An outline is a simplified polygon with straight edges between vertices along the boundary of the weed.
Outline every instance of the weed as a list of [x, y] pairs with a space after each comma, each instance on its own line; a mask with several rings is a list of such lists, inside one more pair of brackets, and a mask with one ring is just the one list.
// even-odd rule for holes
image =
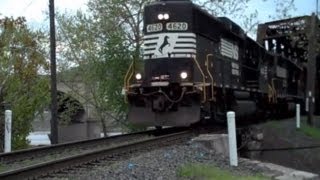
[[239, 176], [229, 171], [223, 170], [214, 166], [206, 165], [194, 164], [190, 164], [182, 167], [178, 170], [178, 176], [187, 178], [186, 177], [194, 179], [204, 179], [213, 180], [217, 179], [230, 180], [264, 180], [269, 179], [261, 175], [247, 176]]

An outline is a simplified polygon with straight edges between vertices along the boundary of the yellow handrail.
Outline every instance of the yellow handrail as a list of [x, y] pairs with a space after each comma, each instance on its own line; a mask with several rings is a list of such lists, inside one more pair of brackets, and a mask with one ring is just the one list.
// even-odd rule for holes
[[273, 97], [273, 89], [271, 85], [269, 83], [268, 86], [268, 99], [269, 103], [272, 102], [274, 102]]
[[[128, 90], [129, 83], [128, 82], [130, 81], [127, 81], [131, 79], [130, 78], [132, 77], [128, 78], [129, 74], [132, 69], [134, 61], [133, 63], [133, 60], [129, 67], [125, 76], [124, 81], [124, 86], [125, 90]], [[134, 72], [130, 73], [132, 74]], [[131, 76], [133, 75], [129, 75]]]
[[204, 75], [203, 71], [200, 66], [198, 62], [195, 57], [193, 59], [195, 62], [199, 70], [203, 77], [203, 103], [206, 102], [206, 88], [205, 83], [206, 85], [205, 77], [205, 73]]
[[269, 83], [268, 86], [268, 94], [269, 102], [271, 99], [272, 103], [276, 103], [277, 102], [276, 91], [275, 87], [274, 86], [274, 82], [275, 78], [272, 78], [271, 82], [271, 86]]
[[272, 85], [274, 100], [274, 102], [277, 103], [277, 96], [276, 98], [277, 94], [274, 84], [274, 80], [276, 80], [276, 78], [272, 78]]
[[[133, 75], [134, 71], [132, 70], [130, 75], [128, 79], [127, 80], [127, 89], [128, 89], [130, 82], [131, 79]], [[132, 69], [133, 69], [133, 68], [132, 67]]]
[[209, 57], [214, 57], [213, 54], [207, 54], [206, 61], [207, 72], [211, 79], [211, 97], [212, 95], [211, 100], [215, 101], [214, 90], [214, 80], [212, 75], [210, 71], [209, 70]]

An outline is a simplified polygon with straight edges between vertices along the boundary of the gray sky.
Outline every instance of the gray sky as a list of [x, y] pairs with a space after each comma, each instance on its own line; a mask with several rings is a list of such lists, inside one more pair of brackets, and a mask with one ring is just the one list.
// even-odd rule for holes
[[[26, 17], [28, 24], [34, 27], [48, 27], [48, 21], [45, 12], [47, 12], [49, 0], [0, 0], [0, 14], [3, 16], [14, 16], [12, 17], [24, 16]], [[268, 0], [266, 3], [262, 0], [251, 0], [248, 7], [247, 11], [248, 13], [253, 12], [256, 8], [259, 14], [257, 19], [261, 22], [269, 21], [269, 15], [275, 14], [275, 5], [274, 0]], [[73, 14], [78, 9], [85, 11], [88, 0], [55, 0], [55, 4], [57, 9], [61, 11], [67, 11]], [[291, 13], [293, 16], [310, 15], [316, 8], [316, 0], [295, 0], [296, 11]]]
[[[47, 26], [48, 21], [46, 17], [46, 12], [48, 12], [49, 0], [0, 0], [0, 14], [3, 16], [11, 16], [15, 17], [22, 16], [26, 17], [28, 24], [35, 27]], [[86, 10], [86, 4], [88, 0], [55, 0], [55, 6], [57, 10], [62, 11], [67, 11], [71, 13], [75, 13], [77, 9]]]

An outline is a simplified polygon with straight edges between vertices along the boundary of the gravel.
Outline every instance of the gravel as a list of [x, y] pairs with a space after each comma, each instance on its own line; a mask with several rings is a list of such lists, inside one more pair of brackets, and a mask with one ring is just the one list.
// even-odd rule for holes
[[164, 180], [169, 179], [183, 179], [178, 177], [177, 173], [180, 167], [187, 164], [202, 164], [213, 165], [222, 169], [229, 170], [238, 175], [250, 175], [261, 174], [262, 172], [267, 173], [269, 170], [258, 166], [243, 159], [239, 159], [239, 167], [230, 167], [229, 164], [228, 158], [222, 156], [206, 148], [200, 144], [193, 144], [189, 143], [187, 144], [172, 146], [144, 153], [128, 159], [116, 162], [110, 166], [101, 164], [95, 168], [86, 170], [82, 169], [82, 173], [79, 173], [80, 177], [71, 177], [74, 179], [91, 179], [94, 177], [95, 180], [102, 179], [115, 179], [119, 180], [136, 179]]

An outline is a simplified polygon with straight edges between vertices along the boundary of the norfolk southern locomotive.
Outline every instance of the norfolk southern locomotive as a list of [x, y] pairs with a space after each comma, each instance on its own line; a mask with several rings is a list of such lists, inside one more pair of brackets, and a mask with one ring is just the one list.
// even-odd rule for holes
[[143, 49], [144, 71], [138, 72], [131, 65], [125, 80], [126, 97], [130, 106], [128, 118], [132, 124], [147, 126], [187, 126], [201, 122], [215, 122], [224, 121], [226, 112], [230, 110], [235, 111], [237, 116], [237, 123], [249, 121], [270, 115], [280, 115], [288, 113], [294, 110], [295, 104], [303, 99], [302, 69], [299, 60], [293, 61], [289, 58], [277, 53], [278, 46], [269, 51], [246, 35], [240, 27], [226, 17], [217, 18], [209, 14], [188, 0], [163, 0], [154, 2], [146, 6], [144, 12], [144, 28]]

